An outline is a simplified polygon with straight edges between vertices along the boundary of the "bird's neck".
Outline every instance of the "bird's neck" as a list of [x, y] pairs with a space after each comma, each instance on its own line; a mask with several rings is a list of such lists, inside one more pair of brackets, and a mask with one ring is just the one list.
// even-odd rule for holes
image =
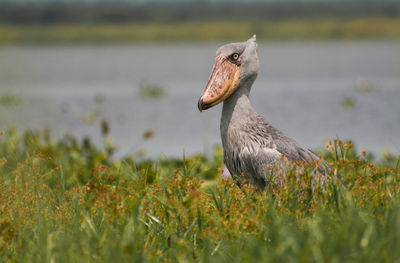
[[247, 118], [255, 114], [254, 110], [249, 99], [249, 95], [251, 87], [255, 79], [255, 78], [249, 80], [245, 82], [240, 86], [237, 89], [229, 98], [224, 101], [223, 106], [221, 120], [221, 135], [226, 132], [229, 127], [235, 126], [239, 126], [244, 123], [245, 123]]

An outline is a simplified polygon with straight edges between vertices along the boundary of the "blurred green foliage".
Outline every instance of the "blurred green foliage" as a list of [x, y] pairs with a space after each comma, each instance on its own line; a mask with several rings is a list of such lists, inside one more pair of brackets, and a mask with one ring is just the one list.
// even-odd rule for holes
[[350, 110], [356, 107], [356, 102], [355, 98], [351, 97], [344, 97], [340, 102], [341, 107], [346, 110]]
[[138, 96], [143, 99], [155, 99], [164, 97], [166, 94], [165, 88], [164, 87], [160, 85], [142, 81], [141, 83], [140, 81], [139, 87]]
[[0, 94], [0, 106], [16, 106], [20, 104], [22, 102], [22, 98], [18, 96], [11, 94]]
[[308, 39], [306, 38], [321, 39], [362, 38], [400, 38], [400, 18], [382, 18], [364, 18], [343, 20], [334, 18], [300, 19], [280, 21], [223, 20], [213, 21], [194, 21], [179, 23], [148, 23], [100, 24], [64, 24], [30, 25], [0, 24], [0, 43], [6, 44], [19, 43], [31, 44], [56, 43], [93, 43], [97, 44], [169, 41], [214, 41], [218, 40], [237, 41], [249, 38], [252, 34], [256, 33], [259, 40], [273, 40]]

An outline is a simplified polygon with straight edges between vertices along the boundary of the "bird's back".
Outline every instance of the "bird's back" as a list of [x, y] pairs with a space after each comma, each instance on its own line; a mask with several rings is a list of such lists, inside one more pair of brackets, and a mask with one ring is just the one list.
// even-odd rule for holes
[[269, 175], [269, 168], [276, 165], [281, 166], [283, 161], [310, 161], [321, 160], [316, 154], [293, 139], [289, 138], [276, 128], [267, 122], [259, 115], [255, 111], [246, 116], [240, 123], [234, 122], [230, 124], [233, 127], [228, 127], [224, 133], [221, 128], [221, 133], [224, 149], [224, 162], [235, 180], [242, 180], [244, 178], [252, 184], [264, 186]]

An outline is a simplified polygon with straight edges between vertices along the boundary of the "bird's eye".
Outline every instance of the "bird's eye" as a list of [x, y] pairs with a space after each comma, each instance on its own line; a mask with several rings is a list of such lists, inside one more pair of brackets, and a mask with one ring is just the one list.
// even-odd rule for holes
[[231, 55], [231, 58], [234, 60], [238, 60], [239, 56], [239, 54], [237, 53], [235, 53]]

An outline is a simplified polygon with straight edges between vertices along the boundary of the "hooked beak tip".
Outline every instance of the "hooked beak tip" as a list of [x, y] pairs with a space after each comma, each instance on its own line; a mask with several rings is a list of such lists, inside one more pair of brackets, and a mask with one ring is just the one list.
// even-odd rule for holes
[[201, 113], [203, 110], [203, 100], [201, 97], [198, 102], [198, 108]]
[[212, 105], [204, 102], [203, 98], [201, 97], [198, 102], [198, 108], [201, 113], [204, 110], [206, 110], [212, 107]]

